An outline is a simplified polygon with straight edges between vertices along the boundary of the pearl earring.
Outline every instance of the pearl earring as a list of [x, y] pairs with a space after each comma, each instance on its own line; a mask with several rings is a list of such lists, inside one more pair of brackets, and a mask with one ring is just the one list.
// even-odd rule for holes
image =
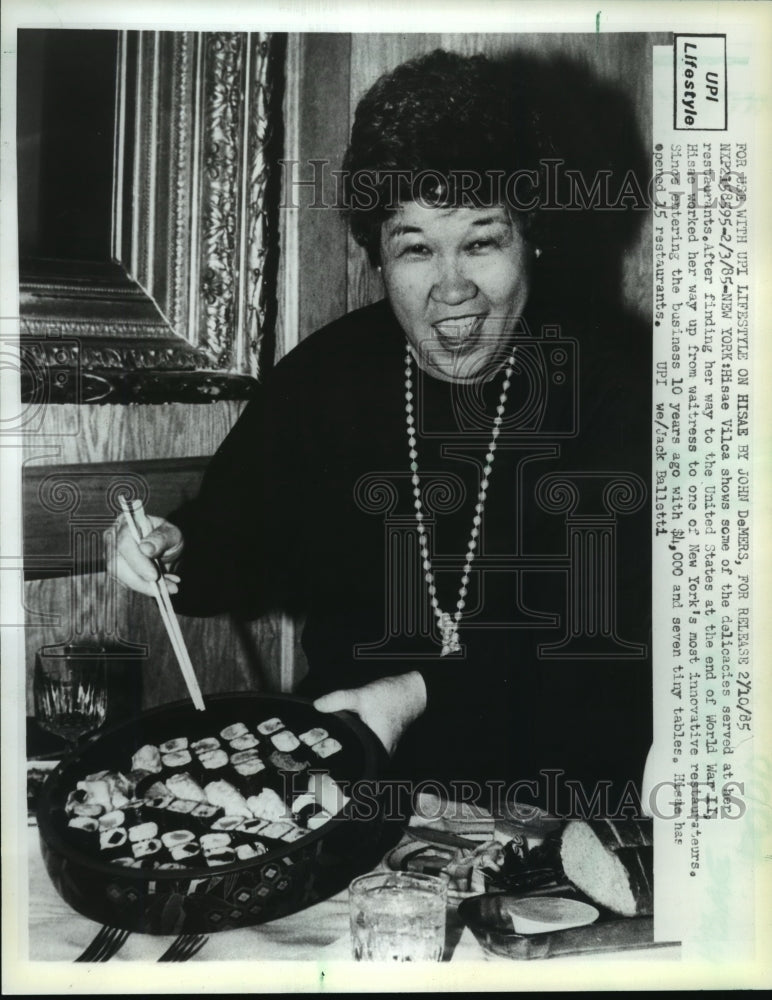
[[538, 259], [541, 257], [542, 253], [541, 249], [537, 248], [534, 251], [534, 256]]

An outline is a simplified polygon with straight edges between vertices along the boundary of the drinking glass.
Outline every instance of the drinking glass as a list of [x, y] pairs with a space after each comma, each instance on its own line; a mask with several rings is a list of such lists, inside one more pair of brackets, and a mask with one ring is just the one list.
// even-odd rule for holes
[[37, 653], [33, 686], [36, 720], [42, 728], [62, 738], [71, 752], [75, 750], [81, 737], [101, 726], [105, 719], [107, 704], [106, 672], [104, 651], [66, 647], [50, 652], [42, 650]]
[[359, 961], [440, 961], [444, 951], [447, 898], [447, 879], [440, 876], [400, 872], [377, 872], [356, 878], [349, 887], [350, 921], [353, 958]]

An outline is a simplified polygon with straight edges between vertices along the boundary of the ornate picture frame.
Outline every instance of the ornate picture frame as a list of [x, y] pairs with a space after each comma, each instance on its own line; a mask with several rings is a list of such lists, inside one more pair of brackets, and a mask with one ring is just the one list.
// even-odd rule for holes
[[286, 36], [268, 33], [119, 31], [116, 47], [111, 259], [81, 267], [49, 261], [21, 267], [20, 292], [23, 400], [60, 403], [191, 402], [249, 397], [262, 365], [271, 361], [277, 306], [279, 171], [283, 130], [281, 110]]

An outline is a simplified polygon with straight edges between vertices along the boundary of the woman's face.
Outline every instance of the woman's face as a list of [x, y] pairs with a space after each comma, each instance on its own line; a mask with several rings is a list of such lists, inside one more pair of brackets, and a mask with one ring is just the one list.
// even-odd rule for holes
[[527, 245], [505, 208], [435, 208], [407, 202], [383, 224], [381, 232], [381, 258], [384, 283], [391, 306], [412, 347], [418, 364], [429, 374], [448, 381], [463, 382], [489, 377], [500, 365], [515, 324], [528, 298], [529, 269]]

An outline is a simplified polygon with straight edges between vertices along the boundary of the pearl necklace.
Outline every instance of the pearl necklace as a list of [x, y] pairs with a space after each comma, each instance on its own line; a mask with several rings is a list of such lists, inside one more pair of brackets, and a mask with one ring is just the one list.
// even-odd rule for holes
[[493, 425], [473, 520], [455, 611], [452, 616], [440, 609], [436, 594], [436, 588], [424, 525], [424, 517], [417, 460], [412, 384], [412, 355], [409, 345], [406, 355], [405, 382], [406, 421], [416, 520], [424, 572], [431, 604], [442, 638], [441, 656], [460, 651], [459, 625], [463, 612], [472, 563], [474, 559], [494, 458], [514, 366], [515, 350], [514, 346], [506, 364], [505, 375]]

